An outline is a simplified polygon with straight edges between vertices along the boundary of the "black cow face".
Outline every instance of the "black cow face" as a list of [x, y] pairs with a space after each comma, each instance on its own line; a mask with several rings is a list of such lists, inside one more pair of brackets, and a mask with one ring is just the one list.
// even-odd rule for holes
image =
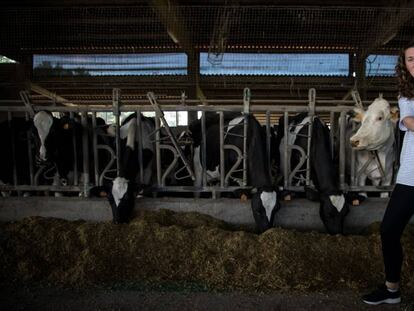
[[326, 229], [329, 234], [343, 234], [343, 230], [344, 220], [349, 211], [349, 208], [347, 204], [343, 195], [333, 195], [321, 194], [320, 199], [320, 209], [319, 211], [321, 219], [324, 224]]

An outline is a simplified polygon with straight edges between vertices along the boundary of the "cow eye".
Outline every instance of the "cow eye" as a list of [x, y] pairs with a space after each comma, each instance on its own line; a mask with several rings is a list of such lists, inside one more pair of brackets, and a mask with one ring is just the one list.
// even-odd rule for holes
[[377, 120], [380, 121], [384, 118], [380, 116], [380, 118], [379, 116]]

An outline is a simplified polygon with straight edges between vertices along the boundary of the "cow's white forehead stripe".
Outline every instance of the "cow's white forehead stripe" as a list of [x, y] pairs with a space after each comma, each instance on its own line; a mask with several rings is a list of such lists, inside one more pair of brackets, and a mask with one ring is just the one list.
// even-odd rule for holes
[[270, 223], [270, 221], [272, 211], [276, 204], [277, 196], [275, 191], [271, 192], [264, 192], [264, 191], [260, 194], [260, 198], [262, 202], [263, 207], [265, 208], [266, 215]]
[[343, 195], [330, 195], [329, 198], [332, 204], [336, 208], [338, 212], [341, 212], [342, 208], [344, 207], [345, 199]]
[[113, 182], [112, 191], [112, 195], [114, 199], [116, 206], [118, 206], [121, 200], [127, 191], [128, 186], [128, 182], [125, 178], [121, 177], [117, 177]]
[[40, 158], [44, 160], [46, 160], [46, 151], [45, 142], [48, 135], [50, 131], [50, 129], [53, 123], [53, 117], [48, 113], [44, 111], [40, 111], [35, 115], [33, 120], [34, 124], [37, 129], [39, 137], [41, 141], [40, 154]]

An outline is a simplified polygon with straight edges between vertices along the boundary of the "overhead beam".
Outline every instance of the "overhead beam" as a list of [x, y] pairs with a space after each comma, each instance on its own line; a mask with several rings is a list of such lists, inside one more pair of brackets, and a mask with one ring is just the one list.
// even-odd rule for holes
[[30, 87], [31, 91], [35, 92], [48, 98], [54, 101], [55, 103], [59, 103], [66, 106], [75, 106], [75, 105], [65, 98], [60, 96], [55, 93], [48, 91], [48, 90], [33, 83], [30, 83]]
[[198, 64], [199, 60], [192, 41], [191, 36], [185, 26], [184, 20], [179, 11], [179, 8], [173, 0], [150, 0], [150, 5], [154, 8], [158, 15], [160, 20], [164, 25], [168, 34], [172, 40], [182, 48], [187, 55], [189, 60], [189, 64], [191, 73], [188, 75], [194, 84], [194, 92], [193, 90], [194, 96], [203, 102], [206, 98], [199, 84], [199, 73], [198, 66], [193, 67], [194, 63], [193, 58], [196, 57], [195, 62]]

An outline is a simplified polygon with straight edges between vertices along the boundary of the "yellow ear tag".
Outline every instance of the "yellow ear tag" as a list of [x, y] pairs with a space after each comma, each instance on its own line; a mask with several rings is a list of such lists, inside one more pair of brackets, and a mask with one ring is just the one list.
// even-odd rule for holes
[[63, 127], [63, 129], [68, 130], [69, 128], [69, 123], [65, 123]]

